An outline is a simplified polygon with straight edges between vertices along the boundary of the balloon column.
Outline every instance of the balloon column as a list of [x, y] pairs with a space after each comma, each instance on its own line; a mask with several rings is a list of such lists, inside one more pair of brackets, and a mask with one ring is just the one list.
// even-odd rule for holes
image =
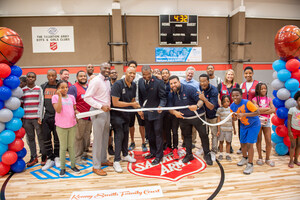
[[278, 155], [287, 155], [290, 145], [290, 140], [288, 136], [287, 121], [289, 108], [296, 106], [296, 102], [293, 98], [296, 92], [300, 90], [299, 86], [300, 78], [300, 63], [298, 58], [300, 55], [300, 29], [296, 26], [291, 25], [287, 25], [280, 29], [276, 34], [274, 43], [276, 52], [280, 59], [275, 61], [272, 66], [275, 71], [273, 74], [274, 79], [271, 84], [274, 90], [273, 93], [274, 98], [273, 103], [276, 108], [276, 114], [272, 117], [271, 121], [273, 125], [272, 129], [274, 132], [271, 137], [273, 144], [274, 142], [275, 150]]
[[21, 119], [24, 115], [24, 111], [21, 105], [20, 99], [23, 95], [23, 91], [19, 86], [20, 83], [19, 78], [22, 74], [22, 69], [14, 64], [19, 60], [23, 52], [23, 44], [21, 39], [17, 33], [10, 29], [4, 27], [0, 27], [0, 67], [0, 162], [0, 176], [3, 176], [11, 170], [14, 172], [20, 172], [24, 171], [26, 165], [23, 159], [27, 152], [24, 147], [24, 143], [22, 139], [25, 135], [25, 131], [22, 127], [22, 123]]

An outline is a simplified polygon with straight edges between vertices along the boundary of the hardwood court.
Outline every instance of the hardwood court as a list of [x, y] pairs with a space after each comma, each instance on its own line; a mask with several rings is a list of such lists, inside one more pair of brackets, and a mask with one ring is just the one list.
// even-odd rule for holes
[[[91, 173], [91, 167], [82, 171], [82, 174], [90, 173], [82, 178], [62, 178], [39, 180], [30, 173], [41, 167], [37, 165], [19, 174], [14, 174], [9, 181], [5, 190], [5, 195], [6, 199], [28, 199], [32, 200], [51, 199], [69, 199], [73, 191], [90, 191], [140, 187], [161, 185], [164, 197], [159, 199], [208, 199], [216, 189], [220, 181], [220, 169], [215, 161], [213, 166], [209, 166], [203, 171], [199, 173], [185, 177], [176, 182], [154, 178], [147, 178], [134, 175], [127, 171], [127, 163], [123, 162], [122, 165], [124, 172], [121, 174], [115, 172], [111, 166], [104, 169], [109, 174], [105, 177], [101, 177]], [[276, 167], [270, 167], [267, 165], [259, 166], [255, 164], [254, 171], [251, 175], [244, 175], [242, 172], [245, 167], [239, 167], [235, 164], [240, 160], [241, 156], [235, 153], [231, 154], [232, 158], [232, 163], [224, 160], [221, 163], [225, 171], [225, 181], [223, 186], [215, 199], [296, 199], [300, 199], [300, 167], [296, 166], [292, 169], [287, 167], [289, 157], [285, 156], [281, 157], [276, 155], [274, 150], [272, 150], [272, 158], [276, 163]], [[234, 136], [233, 143], [233, 147], [235, 151], [238, 149], [238, 141], [237, 136]], [[136, 134], [136, 140], [137, 148], [140, 148], [142, 142], [138, 139], [139, 134]], [[9, 175], [7, 175], [0, 179], [1, 186]], [[52, 168], [54, 174], [60, 171]], [[199, 138], [196, 146], [200, 146]], [[255, 153], [255, 160], [256, 162], [257, 153]], [[113, 156], [109, 159], [113, 162]], [[27, 156], [26, 161], [30, 158]]]

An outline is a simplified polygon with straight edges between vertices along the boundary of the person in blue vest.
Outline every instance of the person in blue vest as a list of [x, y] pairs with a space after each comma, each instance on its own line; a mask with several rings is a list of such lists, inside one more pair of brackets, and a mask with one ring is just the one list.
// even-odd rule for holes
[[181, 162], [186, 163], [194, 159], [192, 152], [192, 131], [193, 125], [199, 133], [203, 148], [204, 152], [204, 159], [208, 165], [212, 165], [213, 163], [211, 159], [210, 151], [209, 146], [209, 140], [205, 125], [199, 119], [194, 112], [195, 110], [201, 118], [205, 120], [205, 111], [203, 105], [203, 101], [199, 97], [196, 88], [188, 85], [181, 84], [179, 80], [178, 76], [171, 76], [169, 79], [172, 92], [168, 95], [168, 107], [180, 106], [184, 106], [189, 105], [189, 107], [185, 109], [175, 110], [170, 110], [170, 113], [176, 116], [179, 120], [179, 124], [182, 133], [184, 137], [186, 148], [186, 155]]
[[[82, 157], [87, 157], [86, 146], [86, 141], [90, 140], [90, 135], [92, 131], [92, 123], [89, 117], [85, 117], [87, 118], [79, 119], [78, 122], [76, 135], [75, 142], [75, 159], [77, 164], [86, 164], [86, 161], [83, 160]], [[88, 87], [87, 82], [87, 75], [85, 71], [81, 70], [76, 73], [77, 82], [69, 88], [68, 93], [74, 96], [76, 101], [76, 107], [79, 112], [88, 112], [90, 109], [90, 105], [85, 102], [84, 100], [84, 96]]]

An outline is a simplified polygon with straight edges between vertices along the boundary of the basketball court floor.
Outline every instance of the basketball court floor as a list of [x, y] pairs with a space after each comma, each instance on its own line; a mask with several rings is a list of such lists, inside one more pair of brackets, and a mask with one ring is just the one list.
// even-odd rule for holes
[[[225, 160], [214, 162], [213, 166], [207, 166], [203, 160], [202, 156], [196, 153], [199, 149], [201, 143], [198, 136], [196, 147], [193, 151], [196, 159], [189, 163], [184, 164], [179, 161], [174, 161], [171, 155], [165, 157], [163, 163], [153, 167], [146, 162], [141, 151], [141, 142], [136, 125], [136, 149], [132, 152], [137, 159], [138, 164], [133, 165], [122, 161], [123, 173], [116, 173], [112, 167], [105, 167], [104, 169], [109, 175], [102, 177], [92, 173], [92, 161], [89, 157], [87, 166], [77, 165], [81, 170], [81, 174], [74, 174], [68, 173], [66, 178], [59, 178], [59, 169], [54, 167], [44, 172], [41, 169], [40, 163], [34, 166], [21, 173], [5, 176], [0, 178], [1, 190], [1, 199], [28, 199], [32, 200], [53, 199], [57, 200], [68, 199], [80, 199], [79, 196], [71, 196], [73, 192], [105, 191], [136, 188], [141, 187], [160, 187], [162, 192], [161, 196], [153, 199], [281, 199], [300, 199], [300, 167], [296, 166], [292, 169], [287, 166], [289, 160], [289, 156], [277, 156], [273, 148], [271, 159], [275, 160], [276, 167], [271, 167], [267, 165], [259, 166], [255, 164], [254, 171], [251, 175], [244, 175], [243, 172], [244, 167], [239, 167], [235, 164], [240, 160], [241, 155], [236, 154], [239, 144], [237, 136], [233, 137], [233, 147], [235, 151], [231, 156], [233, 160], [230, 162]], [[81, 199], [89, 199], [87, 194], [85, 198], [82, 194]], [[113, 162], [113, 156], [109, 156], [109, 160]], [[25, 161], [29, 160], [29, 154], [27, 154]], [[122, 199], [121, 197], [111, 198], [109, 199]], [[255, 151], [255, 162], [258, 154]], [[95, 199], [103, 199], [100, 195]], [[70, 172], [70, 168], [67, 167], [67, 172]]]

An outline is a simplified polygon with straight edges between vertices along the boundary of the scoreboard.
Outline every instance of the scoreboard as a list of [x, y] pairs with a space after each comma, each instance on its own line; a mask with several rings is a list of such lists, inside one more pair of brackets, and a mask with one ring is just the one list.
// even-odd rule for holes
[[160, 15], [159, 20], [159, 39], [160, 45], [197, 45], [198, 43], [197, 37], [198, 35], [198, 19], [197, 15]]

